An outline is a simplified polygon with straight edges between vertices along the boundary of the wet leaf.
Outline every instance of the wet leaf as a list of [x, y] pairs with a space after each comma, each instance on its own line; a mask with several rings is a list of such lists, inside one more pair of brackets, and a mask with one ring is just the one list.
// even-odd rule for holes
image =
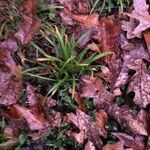
[[37, 30], [40, 26], [41, 25], [41, 21], [37, 18], [35, 13], [36, 5], [37, 4], [35, 0], [25, 0], [20, 9], [21, 13], [22, 11], [23, 22], [18, 32], [15, 34], [22, 43], [23, 44], [25, 44], [29, 42], [32, 38]]

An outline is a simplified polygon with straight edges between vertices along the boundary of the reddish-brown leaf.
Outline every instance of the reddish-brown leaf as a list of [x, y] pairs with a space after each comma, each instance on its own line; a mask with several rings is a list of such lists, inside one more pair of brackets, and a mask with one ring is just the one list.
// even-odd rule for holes
[[130, 129], [133, 133], [147, 136], [148, 134], [144, 125], [142, 121], [141, 122], [137, 115], [133, 113], [133, 112], [129, 107], [125, 105], [125, 106], [118, 107], [117, 105], [113, 105], [111, 106], [107, 106], [109, 107], [108, 114], [114, 116], [115, 119], [122, 125]]
[[103, 146], [102, 150], [124, 150], [124, 146], [122, 142], [116, 142], [118, 143], [111, 144], [107, 144], [104, 146]]
[[68, 133], [67, 131], [67, 135], [68, 135], [75, 138], [80, 144], [83, 144], [84, 139], [88, 138], [91, 141], [99, 147], [101, 147], [101, 141], [99, 137], [100, 135], [100, 129], [96, 127], [92, 124], [90, 116], [89, 116], [83, 112], [77, 109], [76, 114], [76, 115], [72, 113], [67, 114], [66, 122], [67, 120], [67, 122], [71, 122], [77, 126], [75, 127], [78, 127], [80, 131], [79, 133], [69, 131]]
[[146, 108], [150, 103], [150, 75], [147, 71], [146, 66], [142, 60], [139, 59], [135, 61], [134, 62], [133, 64], [129, 66], [130, 68], [136, 71], [136, 75], [135, 73], [134, 76], [133, 76], [131, 81], [128, 87], [128, 92], [129, 92], [133, 91], [135, 94], [134, 99], [133, 99], [135, 103], [141, 107]]
[[14, 104], [16, 105], [12, 105], [12, 106], [20, 115], [22, 117], [25, 119], [31, 131], [40, 130], [41, 130], [48, 127], [49, 125], [48, 121], [44, 118], [42, 112], [38, 112], [37, 108], [36, 107], [33, 112], [33, 108], [32, 110], [28, 109], [27, 108], [22, 106], [18, 104]]
[[[123, 28], [126, 32], [127, 30], [127, 38], [130, 39], [136, 37], [141, 37], [142, 30], [143, 31], [144, 31], [150, 27], [150, 16], [148, 10], [149, 6], [147, 5], [146, 0], [134, 0], [133, 3], [134, 10], [130, 13], [132, 14], [126, 13], [124, 13], [124, 14], [129, 16], [130, 18], [129, 22], [125, 22], [123, 26]], [[134, 19], [138, 20], [139, 22], [139, 24], [137, 25]]]
[[89, 140], [88, 141], [85, 145], [84, 150], [96, 150], [96, 149], [93, 143]]
[[145, 33], [144, 31], [144, 37], [147, 47], [147, 48], [150, 53], [150, 31], [146, 31]]
[[101, 129], [101, 133], [106, 139], [107, 135], [107, 132], [105, 128], [105, 126], [108, 120], [106, 112], [101, 109], [102, 110], [100, 110], [95, 113], [96, 125], [98, 127]]
[[133, 137], [122, 133], [116, 132], [111, 134], [115, 135], [118, 139], [119, 138], [120, 141], [126, 146], [133, 149], [134, 150], [144, 150], [144, 143], [141, 141], [136, 141]]
[[23, 22], [19, 30], [16, 34], [16, 37], [18, 37], [20, 41], [21, 41], [23, 45], [24, 44], [28, 43], [32, 38], [37, 30], [40, 26], [41, 25], [41, 21], [37, 18], [35, 13], [36, 5], [37, 4], [36, 0], [25, 0], [20, 9], [21, 13], [22, 11]]
[[101, 90], [102, 85], [102, 81], [96, 77], [91, 77], [87, 75], [84, 75], [82, 78], [83, 83], [81, 83], [81, 96], [84, 97], [93, 97], [97, 96], [97, 92]]
[[21, 67], [16, 65], [16, 64], [12, 57], [10, 52], [4, 48], [2, 44], [0, 46], [0, 54], [1, 52], [0, 59], [0, 92], [0, 104], [6, 105], [7, 106], [15, 103], [18, 101], [20, 94], [21, 89], [22, 91], [22, 82]]

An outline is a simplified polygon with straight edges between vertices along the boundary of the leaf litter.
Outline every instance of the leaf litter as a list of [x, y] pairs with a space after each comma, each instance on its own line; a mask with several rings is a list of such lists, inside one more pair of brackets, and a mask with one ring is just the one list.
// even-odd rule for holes
[[[56, 138], [54, 143], [61, 138], [66, 137], [75, 140], [80, 148], [87, 150], [94, 150], [98, 149], [109, 150], [122, 150], [127, 149], [140, 150], [149, 149], [150, 145], [149, 124], [150, 84], [150, 76], [148, 68], [150, 66], [149, 61], [150, 52], [149, 31], [150, 26], [149, 5], [145, 0], [133, 0], [133, 8], [121, 14], [114, 14], [110, 16], [104, 17], [96, 11], [90, 14], [91, 5], [89, 0], [58, 0], [50, 3], [58, 3], [63, 6], [63, 10], [57, 11], [63, 24], [68, 32], [73, 32], [75, 38], [79, 39], [77, 49], [82, 52], [85, 47], [92, 51], [87, 52], [87, 57], [95, 53], [110, 52], [114, 55], [108, 56], [100, 60], [97, 60], [95, 65], [99, 67], [96, 73], [91, 69], [92, 73], [83, 74], [78, 80], [76, 91], [68, 86], [67, 94], [74, 93], [74, 97], [70, 98], [73, 102], [75, 106], [74, 110], [67, 109], [69, 103], [65, 103], [66, 110], [60, 108], [59, 93], [61, 89], [52, 97], [46, 97], [44, 85], [47, 89], [50, 83], [39, 82], [43, 86], [43, 90], [38, 91], [37, 83], [31, 81], [23, 76], [22, 71], [24, 68], [24, 61], [18, 62], [15, 57], [19, 53], [21, 46], [27, 52], [23, 55], [27, 57], [26, 53], [30, 50], [30, 41], [34, 40], [35, 35], [40, 28], [43, 20], [38, 18], [36, 14], [38, 3], [34, 0], [28, 0], [23, 2], [18, 9], [22, 17], [22, 23], [14, 35], [4, 38], [0, 43], [0, 105], [0, 118], [5, 118], [6, 126], [0, 129], [5, 136], [5, 140], [0, 143], [0, 148], [7, 147], [13, 149], [19, 142], [19, 136], [24, 132], [34, 141], [40, 141], [44, 142], [44, 138], [50, 138], [48, 134], [52, 132], [56, 129], [59, 129], [59, 138]], [[123, 97], [124, 101], [120, 106], [116, 102], [117, 97]], [[71, 126], [71, 128], [66, 128], [61, 131], [64, 122]], [[41, 39], [36, 37], [42, 48], [47, 44], [39, 42]], [[94, 109], [91, 116], [89, 112], [92, 107], [93, 103]], [[45, 144], [48, 148], [55, 144]], [[5, 5], [5, 1], [2, 1], [2, 7]], [[24, 145], [19, 146], [28, 146], [28, 142]], [[115, 127], [112, 125], [115, 119]], [[114, 141], [110, 137], [115, 137]], [[49, 139], [49, 143], [53, 141]], [[25, 59], [30, 61], [30, 58]], [[62, 101], [61, 105], [65, 104]], [[52, 47], [50, 46], [50, 52]], [[67, 149], [70, 147], [64, 147]]]

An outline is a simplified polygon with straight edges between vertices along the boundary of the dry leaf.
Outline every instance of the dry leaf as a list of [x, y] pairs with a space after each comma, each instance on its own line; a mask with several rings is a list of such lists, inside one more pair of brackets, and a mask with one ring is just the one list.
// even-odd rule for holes
[[107, 106], [109, 107], [108, 114], [113, 116], [118, 122], [124, 126], [129, 128], [133, 133], [147, 136], [148, 134], [144, 125], [142, 121], [140, 121], [140, 120], [136, 114], [134, 114], [132, 110], [126, 105], [119, 107], [117, 105], [113, 105], [111, 106]]
[[122, 142], [116, 142], [118, 143], [111, 144], [107, 144], [104, 146], [103, 146], [102, 150], [124, 150], [124, 146]]
[[150, 54], [150, 31], [146, 31], [142, 34], [144, 34], [144, 38], [147, 46], [147, 48]]
[[71, 122], [77, 126], [75, 127], [78, 127], [80, 131], [79, 133], [73, 132], [67, 132], [67, 135], [73, 137], [81, 144], [83, 144], [84, 139], [88, 138], [91, 141], [98, 147], [100, 148], [102, 143], [99, 137], [100, 136], [100, 132], [99, 128], [94, 127], [94, 125], [92, 124], [90, 116], [89, 116], [83, 112], [77, 109], [76, 114], [76, 115], [72, 113], [67, 114], [66, 122], [67, 120], [67, 122]]
[[31, 131], [40, 130], [41, 130], [48, 127], [49, 125], [48, 121], [43, 117], [42, 112], [33, 111], [22, 106], [18, 104], [14, 104], [16, 105], [12, 105], [12, 106], [20, 115], [22, 117], [25, 119]]
[[96, 149], [93, 143], [89, 140], [88, 141], [85, 145], [84, 150], [96, 150]]
[[84, 97], [92, 97], [90, 98], [97, 96], [97, 92], [100, 91], [102, 85], [102, 81], [96, 77], [91, 77], [87, 75], [85, 75], [81, 78], [83, 82], [82, 84], [81, 82], [81, 96]]
[[142, 60], [139, 59], [133, 62], [135, 63], [131, 65], [129, 65], [130, 69], [132, 69], [136, 71], [137, 71], [132, 78], [132, 79], [128, 87], [128, 93], [132, 91], [135, 93], [134, 99], [133, 99], [135, 103], [136, 104], [140, 106], [141, 107], [146, 108], [149, 103], [150, 105], [150, 75], [147, 71], [146, 69], [146, 65], [144, 64]]
[[7, 106], [15, 103], [18, 101], [20, 94], [21, 89], [22, 91], [22, 79], [21, 70], [20, 66], [17, 66], [11, 55], [12, 54], [1, 45], [0, 46], [0, 54], [1, 52], [0, 59], [0, 104], [6, 105]]
[[[131, 18], [129, 22], [126, 23], [126, 28], [124, 24], [125, 31], [126, 30], [128, 35], [127, 38], [130, 39], [136, 37], [141, 37], [141, 33], [150, 27], [150, 16], [148, 10], [149, 6], [146, 4], [146, 0], [134, 0], [133, 3], [134, 10], [130, 13], [132, 14], [127, 13], [123, 13]], [[133, 18], [138, 20], [139, 22], [140, 23], [136, 26], [133, 24], [135, 24]], [[130, 27], [131, 26], [133, 27]]]
[[141, 141], [136, 141], [133, 137], [122, 133], [116, 132], [115, 132], [111, 134], [115, 135], [115, 136], [126, 146], [133, 149], [134, 150], [144, 150], [144, 143]]
[[32, 38], [35, 33], [40, 26], [41, 25], [41, 21], [37, 18], [35, 13], [36, 5], [37, 4], [35, 0], [25, 0], [20, 9], [21, 13], [22, 11], [23, 16], [22, 16], [23, 18], [23, 22], [18, 32], [15, 34], [19, 39], [22, 43], [23, 44], [25, 44], [29, 42]]
[[107, 131], [105, 130], [105, 126], [108, 120], [106, 112], [101, 109], [102, 110], [100, 110], [95, 113], [96, 125], [96, 126], [100, 128], [101, 132], [101, 136], [102, 134], [106, 139], [107, 137]]
[[97, 44], [93, 43], [89, 44], [86, 46], [93, 51], [96, 52], [100, 52], [100, 50]]

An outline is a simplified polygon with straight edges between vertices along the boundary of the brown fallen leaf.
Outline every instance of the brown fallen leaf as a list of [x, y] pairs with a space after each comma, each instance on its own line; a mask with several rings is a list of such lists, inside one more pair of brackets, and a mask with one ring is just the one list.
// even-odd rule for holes
[[34, 113], [32, 110], [28, 109], [27, 108], [22, 106], [18, 104], [15, 104], [11, 106], [17, 111], [19, 115], [25, 119], [31, 131], [40, 130], [41, 130], [48, 127], [49, 125], [48, 121], [44, 118], [42, 112], [38, 112], [34, 110]]
[[7, 106], [13, 104], [17, 102], [20, 96], [20, 91], [21, 91], [23, 87], [22, 86], [22, 82], [21, 67], [16, 65], [16, 64], [12, 57], [10, 52], [5, 48], [4, 48], [2, 44], [0, 46], [0, 54], [1, 52], [0, 59], [0, 92], [0, 104], [6, 105]]
[[[130, 13], [123, 13], [126, 15], [130, 17], [131, 18], [128, 23], [127, 21], [123, 28], [127, 31], [127, 38], [130, 39], [136, 37], [141, 37], [141, 33], [150, 27], [150, 16], [148, 10], [149, 6], [147, 5], [146, 0], [134, 0], [133, 3], [134, 10], [129, 14]], [[134, 22], [133, 18], [139, 21], [139, 24], [136, 26]]]
[[[117, 53], [117, 49], [118, 50], [121, 30], [121, 27], [119, 23], [115, 22], [114, 23], [114, 19], [110, 17], [111, 18], [102, 18], [100, 21], [101, 35], [102, 39], [100, 43], [100, 46], [103, 52], [107, 52], [109, 51], [114, 52], [114, 55], [118, 54]], [[108, 56], [105, 60], [108, 62], [109, 61], [112, 59], [112, 56]], [[113, 56], [114, 57], [116, 56]]]
[[85, 75], [80, 79], [84, 82], [82, 83], [81, 84], [81, 96], [84, 97], [92, 97], [90, 98], [97, 96], [97, 92], [100, 91], [100, 90], [102, 86], [102, 81], [96, 77], [91, 77], [87, 75]]
[[146, 31], [142, 34], [144, 34], [144, 38], [147, 46], [147, 48], [150, 54], [150, 31]]
[[118, 143], [111, 144], [107, 144], [104, 146], [103, 146], [102, 150], [124, 150], [124, 146], [122, 142], [116, 142]]
[[84, 150], [96, 150], [96, 149], [93, 143], [89, 140], [88, 141], [85, 145]]
[[105, 126], [108, 120], [106, 112], [101, 109], [102, 110], [97, 111], [95, 114], [96, 126], [100, 128], [101, 129], [101, 133], [106, 139], [107, 137], [107, 132], [105, 128]]
[[134, 150], [144, 150], [144, 142], [142, 141], [136, 141], [133, 137], [122, 133], [117, 132], [113, 132], [115, 133], [111, 133], [118, 138], [123, 144], [124, 145], [128, 147], [133, 149]]
[[[123, 58], [124, 60], [123, 65], [121, 61], [122, 60], [118, 60], [116, 61], [115, 59], [115, 62], [113, 61], [109, 64], [112, 72], [112, 76], [111, 79], [113, 79], [114, 86], [113, 88], [115, 89], [122, 86], [122, 85], [126, 84], [129, 78], [128, 72], [129, 74], [130, 69], [133, 69], [129, 66], [133, 66], [136, 60], [141, 59], [139, 60], [146, 59], [144, 60], [149, 60], [149, 55], [147, 51], [146, 51], [142, 45], [140, 45], [129, 51], [129, 53], [126, 53]], [[115, 73], [117, 78], [116, 77], [114, 82], [113, 75], [114, 77], [113, 73]]]
[[87, 28], [94, 28], [92, 27], [96, 28], [99, 24], [99, 15], [96, 13], [92, 13], [94, 14], [86, 15], [73, 15], [75, 14], [72, 15], [75, 20], [77, 21], [83, 26]]
[[100, 50], [97, 44], [93, 43], [89, 44], [86, 46], [91, 50], [95, 52], [100, 52]]
[[106, 113], [108, 110], [108, 114], [112, 116], [121, 124], [125, 127], [129, 128], [133, 133], [147, 136], [148, 134], [144, 125], [142, 121], [141, 122], [137, 115], [133, 113], [133, 111], [126, 105], [119, 107], [116, 105], [113, 105], [106, 107], [110, 109], [106, 110]]
[[147, 111], [143, 109], [142, 109], [138, 112], [138, 116], [140, 120], [144, 123], [146, 130], [147, 128], [148, 134], [150, 132], [149, 125], [150, 118], [149, 115], [148, 111]]
[[138, 59], [135, 62], [134, 60], [134, 64], [130, 65], [129, 64], [129, 68], [135, 70], [136, 72], [132, 78], [130, 83], [128, 87], [128, 93], [132, 91], [135, 93], [134, 99], [133, 100], [135, 103], [136, 104], [140, 106], [141, 107], [146, 108], [150, 103], [150, 75], [147, 71], [146, 66], [142, 60]]
[[18, 32], [15, 34], [18, 39], [23, 43], [21, 44], [25, 44], [29, 42], [32, 38], [35, 33], [40, 26], [41, 25], [41, 21], [36, 17], [35, 11], [37, 2], [34, 0], [25, 0], [20, 9], [21, 13], [22, 11], [23, 22]]
[[99, 148], [101, 148], [101, 145], [102, 143], [99, 137], [100, 136], [100, 132], [99, 128], [97, 128], [92, 124], [90, 116], [89, 116], [83, 112], [77, 109], [76, 114], [76, 115], [73, 113], [68, 113], [66, 119], [67, 122], [71, 122], [72, 123], [78, 127], [80, 131], [79, 133], [68, 131], [66, 134], [71, 137], [73, 137], [81, 144], [83, 144], [84, 139], [88, 138], [91, 142], [92, 142]]

